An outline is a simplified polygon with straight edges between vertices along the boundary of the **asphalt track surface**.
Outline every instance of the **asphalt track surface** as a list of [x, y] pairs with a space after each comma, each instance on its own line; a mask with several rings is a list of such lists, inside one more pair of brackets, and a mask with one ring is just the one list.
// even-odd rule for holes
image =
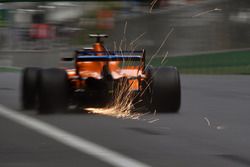
[[[43, 122], [61, 130], [79, 137], [80, 139], [89, 141], [144, 164], [144, 166], [181, 167], [185, 167], [189, 166], [196, 167], [237, 167], [250, 166], [250, 139], [249, 106], [250, 92], [249, 88], [250, 76], [229, 76], [231, 75], [219, 76], [185, 75], [181, 76], [182, 86], [182, 106], [179, 114], [167, 114], [147, 115], [143, 117], [146, 120], [124, 120], [98, 115], [75, 113], [60, 113], [48, 115], [39, 115], [32, 111], [20, 111], [19, 90], [20, 73], [0, 73], [0, 103], [4, 106], [21, 114]], [[104, 161], [96, 157], [80, 151], [77, 149], [61, 143], [47, 135], [43, 135], [39, 131], [30, 129], [30, 127], [24, 126], [0, 114], [0, 166], [3, 167], [43, 167], [58, 166], [62, 167], [71, 166], [119, 166]], [[148, 121], [152, 117], [160, 119], [152, 124]], [[1, 105], [0, 110], [5, 110]]]

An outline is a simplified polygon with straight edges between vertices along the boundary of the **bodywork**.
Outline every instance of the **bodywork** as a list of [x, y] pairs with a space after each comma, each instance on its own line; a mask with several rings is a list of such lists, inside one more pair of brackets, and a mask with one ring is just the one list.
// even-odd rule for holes
[[106, 49], [100, 39], [100, 35], [92, 35], [98, 39], [91, 48], [85, 48], [80, 50], [76, 50], [74, 56], [71, 58], [63, 58], [64, 61], [74, 61], [76, 67], [72, 69], [66, 69], [67, 74], [70, 81], [73, 89], [78, 90], [87, 90], [92, 87], [98, 90], [98, 87], [103, 90], [107, 90], [107, 88], [110, 93], [114, 89], [113, 85], [118, 81], [126, 79], [129, 86], [129, 91], [138, 91], [142, 90], [141, 83], [146, 77], [145, 70], [145, 50], [135, 51], [110, 51]]

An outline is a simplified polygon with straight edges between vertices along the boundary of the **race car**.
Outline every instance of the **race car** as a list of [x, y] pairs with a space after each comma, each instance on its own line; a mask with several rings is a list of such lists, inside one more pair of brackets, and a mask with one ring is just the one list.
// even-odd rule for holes
[[109, 37], [104, 34], [90, 34], [90, 38], [97, 38], [92, 47], [76, 50], [72, 57], [62, 58], [62, 61], [69, 61], [74, 64], [74, 68], [55, 68], [43, 69], [35, 67], [25, 67], [22, 74], [21, 99], [23, 109], [37, 109], [39, 113], [43, 114], [58, 111], [68, 111], [69, 106], [104, 106], [109, 104], [117, 98], [115, 93], [118, 88], [121, 90], [121, 86], [126, 85], [121, 94], [127, 92], [133, 96], [127, 98], [125, 93], [121, 99], [132, 98], [135, 106], [139, 103], [143, 104], [147, 109], [153, 112], [178, 112], [181, 104], [181, 93], [179, 71], [174, 67], [159, 67], [155, 68], [146, 64], [145, 50], [129, 51], [124, 51], [120, 50], [112, 51], [105, 48], [102, 39]]

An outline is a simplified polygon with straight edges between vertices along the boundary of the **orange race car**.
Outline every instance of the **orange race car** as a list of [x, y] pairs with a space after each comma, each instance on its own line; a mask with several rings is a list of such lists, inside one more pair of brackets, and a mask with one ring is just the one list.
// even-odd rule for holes
[[[101, 34], [90, 34], [90, 37], [96, 38], [96, 41], [91, 48], [76, 50], [73, 57], [65, 58], [61, 59], [64, 61], [73, 61], [75, 68], [71, 69], [54, 68], [46, 69], [42, 69], [34, 67], [28, 67], [23, 70], [22, 83], [22, 99], [21, 97], [23, 109], [29, 109], [38, 108], [38, 113], [49, 113], [58, 110], [66, 110], [70, 105], [79, 106], [101, 106], [106, 105], [114, 100], [117, 96], [114, 95], [118, 88], [124, 92], [128, 92], [134, 96], [132, 96], [134, 105], [140, 101], [151, 111], [166, 112], [179, 112], [181, 94], [179, 73], [175, 67], [162, 67], [154, 68], [149, 65], [145, 65], [145, 50], [135, 51], [111, 51], [105, 48], [101, 39], [107, 37], [107, 35]], [[123, 99], [130, 98], [125, 93]]]

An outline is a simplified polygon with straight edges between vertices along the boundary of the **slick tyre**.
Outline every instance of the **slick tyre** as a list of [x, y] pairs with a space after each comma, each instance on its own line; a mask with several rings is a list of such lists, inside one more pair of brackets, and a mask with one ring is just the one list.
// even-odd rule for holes
[[37, 101], [38, 87], [38, 75], [40, 70], [39, 68], [31, 67], [27, 67], [29, 68], [25, 68], [22, 72], [21, 90], [21, 100], [22, 108], [27, 110], [28, 109], [34, 109], [36, 105]]
[[38, 112], [41, 114], [47, 114], [58, 111], [63, 112], [67, 109], [68, 105], [69, 91], [69, 82], [68, 80], [66, 71], [62, 69], [58, 69], [54, 68], [53, 69], [49, 69], [41, 70], [39, 74], [39, 105]]
[[152, 82], [151, 89], [152, 87], [151, 99], [152, 97], [151, 102], [152, 102], [150, 106], [151, 110], [158, 112], [165, 113], [177, 113], [179, 110], [181, 102], [181, 95], [180, 80], [179, 73], [175, 67], [163, 67], [161, 68], [153, 69], [152, 72]]

